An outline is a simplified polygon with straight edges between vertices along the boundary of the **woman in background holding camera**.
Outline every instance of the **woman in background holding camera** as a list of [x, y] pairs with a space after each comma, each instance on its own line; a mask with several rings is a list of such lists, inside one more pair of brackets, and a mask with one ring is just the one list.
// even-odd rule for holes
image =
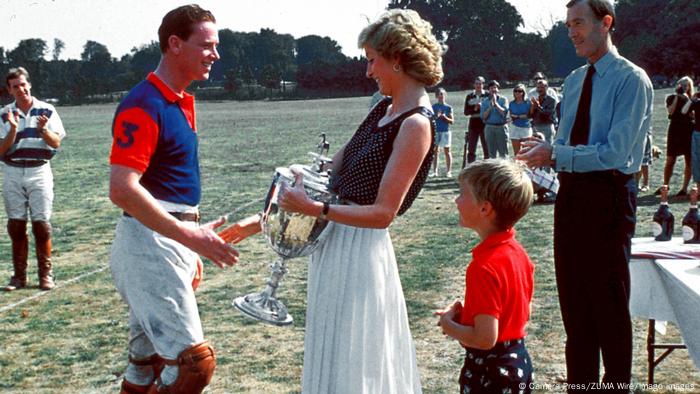
[[[683, 196], [687, 195], [687, 189], [691, 175], [691, 142], [693, 127], [692, 117], [690, 113], [683, 113], [682, 108], [688, 103], [694, 92], [693, 83], [691, 78], [684, 76], [677, 83], [675, 93], [667, 96], [666, 100], [669, 122], [666, 151], [667, 155], [664, 171], [664, 177], [663, 184], [668, 186], [671, 179], [677, 157], [681, 155], [684, 157], [684, 174], [682, 187], [676, 196]], [[654, 193], [660, 195], [660, 188]]]
[[[293, 187], [283, 187], [277, 196], [280, 209], [330, 220], [326, 239], [312, 255], [308, 273], [308, 292], [302, 389], [303, 393], [388, 393], [405, 394], [422, 392], [404, 297], [388, 226], [409, 208], [424, 184], [431, 164], [435, 129], [431, 104], [425, 88], [438, 84], [443, 75], [441, 61], [443, 49], [431, 31], [432, 27], [414, 11], [396, 9], [387, 12], [361, 32], [357, 43], [365, 50], [367, 61], [366, 76], [375, 80], [382, 95], [389, 96], [376, 104], [349, 141], [333, 156], [331, 188], [344, 203], [330, 205], [312, 200], [305, 192], [300, 174]], [[260, 230], [259, 224], [254, 218], [240, 222], [238, 241]]]

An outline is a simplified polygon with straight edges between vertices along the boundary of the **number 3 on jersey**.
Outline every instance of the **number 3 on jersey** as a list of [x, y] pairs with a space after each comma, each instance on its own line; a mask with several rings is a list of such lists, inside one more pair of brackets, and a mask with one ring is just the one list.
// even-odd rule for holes
[[122, 129], [121, 135], [116, 138], [117, 145], [121, 148], [128, 148], [132, 146], [135, 140], [134, 133], [139, 129], [138, 125], [126, 121], [122, 121], [121, 127]]

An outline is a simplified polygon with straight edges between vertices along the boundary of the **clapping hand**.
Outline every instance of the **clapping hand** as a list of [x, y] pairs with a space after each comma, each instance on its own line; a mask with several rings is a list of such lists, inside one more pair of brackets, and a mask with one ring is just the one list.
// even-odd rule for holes
[[46, 115], [42, 114], [37, 119], [37, 129], [41, 132], [47, 131], [46, 130], [46, 123], [47, 125], [49, 119]]
[[19, 115], [17, 112], [13, 111], [9, 108], [7, 114], [8, 121], [12, 129], [16, 130], [18, 126], [19, 120]]
[[521, 148], [516, 156], [516, 160], [522, 161], [529, 167], [534, 168], [536, 167], [551, 166], [552, 164], [551, 156], [553, 147], [547, 142], [534, 137], [530, 137], [521, 142]]

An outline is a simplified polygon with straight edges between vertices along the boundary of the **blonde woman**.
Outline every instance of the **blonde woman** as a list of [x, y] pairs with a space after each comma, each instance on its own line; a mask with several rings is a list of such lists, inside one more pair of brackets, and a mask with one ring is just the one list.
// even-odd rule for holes
[[[673, 172], [677, 157], [682, 155], [684, 158], [684, 174], [682, 186], [676, 196], [683, 196], [687, 195], [687, 188], [690, 181], [691, 173], [691, 143], [693, 128], [693, 124], [691, 114], [687, 112], [683, 113], [683, 109], [693, 96], [694, 92], [693, 82], [691, 78], [684, 76], [677, 82], [675, 92], [666, 98], [666, 105], [668, 114], [669, 122], [667, 137], [666, 151], [667, 155], [664, 170], [664, 185], [669, 185]], [[660, 195], [660, 189], [655, 193]]]
[[517, 155], [520, 149], [520, 145], [522, 140], [532, 136], [532, 129], [530, 119], [530, 114], [532, 106], [534, 105], [531, 101], [526, 99], [525, 85], [521, 84], [517, 84], [513, 90], [513, 94], [514, 100], [509, 103], [509, 111], [512, 122], [511, 126], [509, 128], [509, 136], [513, 149], [513, 155]]
[[[278, 201], [281, 209], [317, 217], [322, 215], [330, 220], [328, 237], [312, 256], [308, 276], [308, 294], [302, 391], [306, 393], [421, 393], [421, 388], [414, 347], [409, 327], [406, 307], [388, 227], [398, 215], [402, 214], [410, 207], [426, 180], [432, 159], [435, 125], [426, 88], [437, 84], [443, 77], [441, 62], [443, 49], [431, 31], [432, 27], [415, 12], [408, 10], [390, 10], [361, 32], [357, 44], [366, 51], [367, 63], [366, 76], [375, 80], [382, 95], [391, 96], [377, 103], [350, 140], [333, 157], [334, 190], [344, 203], [336, 205], [325, 205], [309, 198], [298, 180], [296, 188], [282, 188]], [[254, 216], [241, 222], [239, 240], [261, 229]]]

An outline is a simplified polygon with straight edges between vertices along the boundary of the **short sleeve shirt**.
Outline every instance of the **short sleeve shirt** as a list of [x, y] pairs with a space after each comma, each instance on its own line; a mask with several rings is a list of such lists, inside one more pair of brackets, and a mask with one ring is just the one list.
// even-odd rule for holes
[[449, 123], [442, 119], [437, 116], [441, 112], [448, 117], [452, 117], [452, 108], [450, 105], [437, 103], [432, 105], [433, 113], [435, 114], [436, 132], [449, 132]]
[[679, 95], [673, 94], [666, 97], [666, 106], [670, 107], [675, 97], [678, 97], [677, 104], [673, 113], [668, 116], [668, 118], [675, 121], [684, 122], [691, 122], [692, 118], [689, 110], [686, 114], [681, 113], [683, 106], [685, 106], [689, 99], [683, 95]]
[[515, 230], [511, 228], [505, 231], [494, 234], [484, 240], [472, 250], [473, 258], [466, 270], [466, 285], [464, 307], [460, 314], [460, 324], [473, 326], [475, 315], [489, 315], [498, 319], [498, 342], [522, 338], [526, 336], [525, 327], [530, 317], [530, 304], [532, 300], [534, 289], [534, 266], [524, 249], [515, 238]]
[[[527, 115], [530, 109], [530, 105], [531, 105], [529, 101], [524, 101], [519, 103], [515, 101], [511, 101], [509, 104], [509, 110], [512, 115]], [[526, 119], [518, 118], [513, 121], [513, 125], [520, 127], [530, 127], [530, 120]]]
[[10, 126], [8, 116], [8, 112], [12, 112], [19, 116], [17, 131], [15, 142], [3, 156], [2, 160], [6, 162], [20, 162], [29, 160], [33, 161], [38, 160], [48, 161], [56, 154], [57, 150], [47, 145], [37, 129], [39, 116], [44, 115], [49, 118], [45, 128], [58, 135], [60, 139], [64, 138], [66, 133], [60, 117], [57, 112], [54, 106], [50, 104], [34, 98], [31, 109], [26, 114], [19, 109], [14, 102], [8, 105], [0, 111], [1, 122], [0, 125], [0, 138], [5, 138], [10, 130]]
[[201, 195], [198, 156], [198, 138], [196, 132], [196, 121], [194, 103], [194, 97], [184, 92], [180, 94], [175, 93], [152, 72], [126, 96], [117, 109], [112, 127], [113, 141], [109, 164], [126, 166], [142, 173], [140, 182], [155, 198], [165, 201], [193, 206], [198, 205]]

